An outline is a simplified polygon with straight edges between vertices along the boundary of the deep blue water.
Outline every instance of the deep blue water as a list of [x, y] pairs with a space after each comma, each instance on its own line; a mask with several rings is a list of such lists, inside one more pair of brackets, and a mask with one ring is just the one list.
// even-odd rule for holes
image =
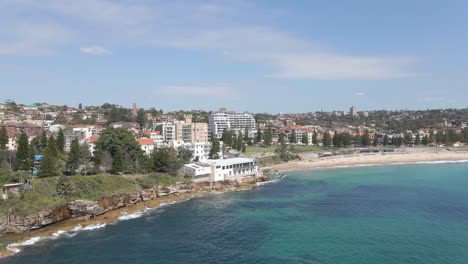
[[92, 231], [83, 231], [71, 238], [64, 237], [51, 241], [45, 241], [24, 249], [21, 253], [0, 263], [54, 264], [59, 263], [75, 264], [146, 263], [341, 263], [351, 264], [380, 263], [439, 263], [468, 263], [468, 164], [424, 164], [318, 170], [291, 172], [287, 178], [277, 183], [262, 186], [252, 191], [214, 195], [168, 206], [149, 212], [140, 218], [124, 221]]

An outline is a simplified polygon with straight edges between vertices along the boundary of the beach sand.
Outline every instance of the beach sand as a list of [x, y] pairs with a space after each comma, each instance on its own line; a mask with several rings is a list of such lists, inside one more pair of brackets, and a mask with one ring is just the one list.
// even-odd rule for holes
[[407, 163], [430, 162], [443, 162], [464, 161], [468, 161], [468, 152], [438, 151], [432, 151], [434, 152], [384, 153], [357, 154], [347, 155], [326, 157], [308, 161], [300, 161], [281, 164], [263, 168], [264, 170], [269, 169], [279, 171], [304, 170], [306, 169], [329, 168], [356, 166], [398, 164]]

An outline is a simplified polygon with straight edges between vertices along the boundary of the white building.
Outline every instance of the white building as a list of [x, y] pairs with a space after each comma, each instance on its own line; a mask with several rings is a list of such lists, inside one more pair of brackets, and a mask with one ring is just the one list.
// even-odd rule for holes
[[219, 112], [214, 112], [210, 114], [209, 119], [209, 128], [211, 133], [217, 138], [221, 138], [221, 137], [225, 129], [244, 132], [246, 127], [249, 131], [249, 135], [255, 133], [256, 124], [255, 119], [253, 115], [249, 113], [240, 113], [217, 111]]
[[176, 135], [176, 126], [174, 123], [170, 123], [164, 122], [162, 123], [158, 123], [157, 126], [161, 126], [161, 133], [163, 137], [165, 142], [169, 142], [175, 140], [176, 140], [177, 136]]
[[354, 106], [353, 105], [350, 109], [350, 115], [353, 116], [357, 116], [358, 114], [357, 108]]
[[[211, 142], [201, 142], [199, 143], [195, 143], [186, 145], [187, 149], [191, 150], [193, 153], [193, 160], [204, 162], [208, 160], [209, 158], [209, 154], [211, 150]], [[222, 148], [222, 142], [220, 142], [220, 152], [218, 153], [219, 157], [223, 157]]]
[[91, 136], [99, 134], [100, 130], [99, 132], [96, 126], [84, 126], [80, 127], [74, 127], [72, 128], [72, 132], [75, 134], [80, 134], [81, 138], [83, 138], [84, 140], [88, 140], [92, 137]]
[[151, 155], [153, 152], [155, 148], [155, 145], [153, 139], [149, 138], [138, 138], [138, 140], [137, 140], [140, 145], [141, 148], [145, 154], [146, 155]]
[[244, 158], [233, 158], [231, 159], [227, 159], [209, 160], [206, 162], [198, 162], [185, 165], [182, 169], [185, 174], [191, 177], [193, 181], [198, 182], [213, 182], [231, 180], [240, 180], [244, 177], [252, 176], [256, 176], [258, 172], [258, 163], [256, 159]]

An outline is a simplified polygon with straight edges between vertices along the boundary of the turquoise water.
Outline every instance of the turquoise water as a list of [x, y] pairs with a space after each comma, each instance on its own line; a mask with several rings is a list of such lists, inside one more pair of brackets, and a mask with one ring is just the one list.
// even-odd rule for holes
[[215, 195], [180, 203], [149, 212], [141, 217], [121, 222], [91, 231], [80, 231], [72, 239], [66, 236], [52, 241], [43, 241], [33, 246], [24, 248], [20, 254], [1, 263], [53, 264], [58, 263], [233, 263], [373, 263], [451, 263], [468, 263], [468, 164], [407, 165], [334, 169], [291, 172], [286, 179], [279, 182], [262, 186], [252, 191]]

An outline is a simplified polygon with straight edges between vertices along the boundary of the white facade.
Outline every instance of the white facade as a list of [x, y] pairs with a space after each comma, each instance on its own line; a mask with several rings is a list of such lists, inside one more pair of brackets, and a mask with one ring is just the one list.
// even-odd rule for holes
[[221, 137], [225, 129], [231, 130], [242, 131], [246, 128], [249, 130], [249, 134], [254, 133], [256, 126], [255, 119], [253, 115], [249, 113], [243, 113], [221, 112], [213, 112], [209, 117], [209, 124], [210, 132], [217, 138], [221, 138]]
[[166, 122], [157, 124], [162, 126], [161, 133], [163, 137], [165, 142], [170, 142], [174, 140], [176, 140], [176, 125], [172, 123], [169, 123]]
[[83, 138], [83, 139], [87, 140], [91, 138], [91, 136], [98, 134], [98, 131], [97, 131], [95, 126], [86, 126], [84, 127], [76, 127], [72, 129], [72, 132], [75, 134], [81, 134]]
[[193, 181], [197, 182], [204, 181], [214, 181], [239, 180], [244, 177], [251, 176], [256, 176], [258, 171], [258, 163], [256, 159], [244, 158], [233, 158], [231, 159], [227, 159], [209, 160], [205, 163], [199, 162], [185, 165], [183, 168], [185, 174], [192, 177]]

